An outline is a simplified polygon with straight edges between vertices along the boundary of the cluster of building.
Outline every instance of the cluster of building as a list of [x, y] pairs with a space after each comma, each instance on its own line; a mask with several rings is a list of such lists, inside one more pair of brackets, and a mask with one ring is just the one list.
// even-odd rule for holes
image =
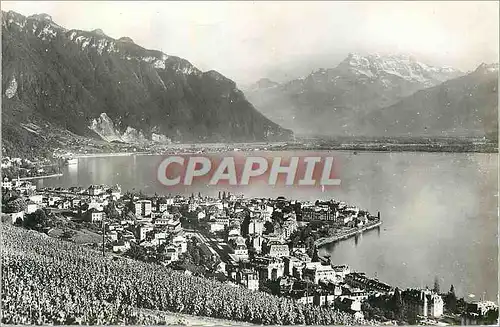
[[20, 166], [23, 162], [23, 159], [21, 158], [12, 158], [7, 156], [3, 156], [1, 160], [1, 168], [4, 169], [12, 167], [14, 165]]
[[[304, 244], [291, 245], [290, 238], [299, 228], [315, 220], [332, 221], [339, 226], [347, 226], [354, 221], [358, 224], [374, 217], [365, 212], [337, 201], [309, 203], [300, 203], [280, 197], [276, 199], [248, 198], [224, 193], [217, 197], [189, 196], [167, 196], [159, 197], [131, 196], [123, 197], [120, 186], [92, 185], [88, 188], [74, 187], [66, 189], [36, 189], [30, 182], [4, 181], [1, 187], [17, 191], [29, 201], [23, 212], [11, 213], [13, 222], [40, 208], [55, 209], [67, 214], [68, 219], [92, 223], [103, 228], [107, 247], [117, 253], [123, 253], [135, 245], [156, 250], [161, 247], [164, 254], [161, 264], [168, 265], [182, 259], [193, 236], [198, 239], [198, 245], [206, 254], [218, 259], [217, 270], [230, 282], [252, 290], [261, 290], [270, 287], [277, 295], [291, 297], [301, 302], [325, 306], [333, 305], [362, 317], [361, 303], [371, 296], [390, 295], [394, 293], [394, 288], [377, 280], [366, 277], [363, 273], [353, 272], [348, 266], [331, 264], [328, 260], [312, 261]], [[443, 312], [443, 301], [439, 295], [425, 290], [410, 290], [402, 292], [405, 299], [414, 306], [421, 316], [439, 317]], [[184, 229], [180, 219], [190, 221], [189, 229]], [[301, 217], [297, 213], [297, 207], [301, 207]]]
[[173, 198], [153, 199], [141, 199], [135, 197], [127, 203], [120, 203], [114, 207], [117, 212], [121, 217], [125, 206], [129, 206], [129, 214], [124, 219], [116, 220], [110, 220], [105, 224], [106, 232], [105, 230], [106, 239], [111, 243], [110, 246], [114, 252], [122, 253], [130, 249], [133, 244], [149, 249], [155, 250], [161, 246], [165, 255], [161, 263], [166, 265], [179, 260], [182, 255], [187, 251], [187, 239], [184, 235], [181, 225], [180, 216], [172, 214], [166, 209], [173, 203]]
[[[17, 207], [16, 212], [2, 213], [9, 217], [12, 223], [22, 223], [26, 215], [33, 213], [40, 209], [56, 212], [74, 222], [88, 222], [103, 228], [106, 244], [109, 248], [118, 253], [127, 251], [134, 244], [148, 248], [162, 245], [166, 254], [166, 263], [177, 261], [182, 254], [187, 251], [187, 240], [182, 234], [181, 224], [179, 215], [170, 214], [167, 210], [168, 206], [174, 204], [174, 198], [164, 198], [155, 200], [134, 198], [123, 200], [120, 186], [91, 185], [87, 188], [77, 187], [37, 190], [35, 185], [28, 181], [12, 180], [14, 181], [3, 180], [2, 189], [6, 191], [13, 190], [24, 200], [25, 205]], [[108, 217], [111, 206], [114, 213], [112, 217]]]
[[470, 303], [468, 303], [465, 311], [461, 317], [461, 325], [492, 325], [498, 323], [498, 318], [499, 308], [498, 304], [492, 301], [481, 300]]
[[401, 292], [401, 297], [406, 306], [409, 306], [409, 309], [413, 310], [416, 314], [423, 317], [427, 317], [438, 318], [442, 316], [444, 312], [444, 302], [441, 296], [432, 290], [426, 289], [409, 289]]
[[328, 201], [317, 201], [314, 203], [311, 202], [302, 204], [302, 220], [307, 222], [316, 221], [321, 221], [327, 223], [331, 226], [338, 227], [361, 227], [367, 224], [372, 220], [376, 219], [380, 220], [380, 213], [375, 217], [370, 215], [369, 212], [361, 210], [355, 206], [351, 206], [342, 201], [330, 200]]

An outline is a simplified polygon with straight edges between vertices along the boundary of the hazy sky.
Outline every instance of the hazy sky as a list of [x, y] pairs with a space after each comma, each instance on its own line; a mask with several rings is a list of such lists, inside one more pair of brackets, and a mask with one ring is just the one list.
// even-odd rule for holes
[[497, 1], [481, 2], [412, 2], [241, 2], [84, 2], [2, 1], [2, 10], [13, 10], [25, 15], [44, 12], [52, 16], [55, 22], [69, 29], [90, 30], [100, 28], [108, 35], [115, 38], [129, 36], [139, 45], [185, 58], [203, 70], [215, 69], [240, 83], [248, 83], [269, 75], [271, 71], [285, 67], [299, 71], [304, 62], [314, 68], [314, 58], [322, 57], [321, 67], [333, 67], [350, 52], [371, 53], [401, 53], [414, 55], [422, 61], [432, 64], [452, 66], [466, 71], [473, 69], [482, 62], [498, 62], [499, 34], [499, 6]]

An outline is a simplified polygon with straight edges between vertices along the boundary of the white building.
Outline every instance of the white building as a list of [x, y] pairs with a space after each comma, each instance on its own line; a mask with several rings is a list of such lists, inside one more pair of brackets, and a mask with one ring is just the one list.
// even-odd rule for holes
[[112, 230], [114, 231], [110, 231], [105, 235], [113, 242], [119, 241], [118, 240], [118, 235], [117, 231]]
[[170, 219], [167, 224], [167, 230], [171, 233], [176, 233], [181, 231], [182, 229], [181, 223], [179, 220], [171, 219]]
[[103, 194], [105, 192], [104, 187], [103, 187], [100, 185], [91, 185], [88, 189], [88, 194], [93, 196], [97, 196]]
[[92, 223], [95, 223], [102, 222], [104, 218], [105, 213], [95, 208], [90, 208], [86, 213], [86, 220]]
[[320, 280], [329, 281], [336, 281], [336, 274], [334, 270], [331, 265], [323, 265], [319, 262], [311, 262], [306, 264], [304, 271], [304, 278], [308, 279], [317, 284]]
[[202, 210], [200, 211], [198, 211], [197, 215], [197, 219], [200, 220], [201, 220], [205, 219], [206, 215], [204, 211]]
[[345, 276], [351, 273], [349, 266], [345, 265], [340, 265], [336, 266], [333, 266], [333, 268], [338, 278], [342, 281], [344, 280]]
[[244, 286], [246, 288], [252, 291], [257, 291], [259, 288], [259, 280], [258, 275], [257, 273], [247, 269], [244, 270], [240, 271], [239, 271], [237, 275], [237, 282]]
[[131, 247], [129, 242], [123, 241], [119, 241], [114, 244], [113, 245], [113, 252], [123, 252], [127, 251]]
[[39, 205], [42, 205], [43, 199], [43, 198], [42, 194], [39, 194], [35, 195], [29, 196], [29, 200]]
[[[50, 196], [47, 200], [48, 206], [52, 206], [51, 207], [56, 205], [56, 203], [62, 200], [62, 198], [57, 196]], [[35, 200], [34, 202], [36, 202]]]
[[223, 231], [226, 225], [219, 222], [215, 220], [212, 220], [208, 222], [209, 227], [211, 232]]
[[174, 245], [170, 245], [166, 247], [165, 252], [165, 262], [168, 263], [169, 263], [180, 260], [179, 259], [179, 253], [177, 247], [174, 246]]
[[39, 205], [31, 201], [30, 200], [27, 204], [26, 211], [25, 209], [26, 214], [30, 214], [33, 213], [39, 209]]
[[9, 215], [11, 219], [11, 223], [14, 224], [20, 219], [22, 221], [24, 220], [24, 216], [25, 212], [24, 211], [20, 211], [18, 212], [7, 214]]
[[114, 200], [119, 200], [121, 197], [121, 187], [119, 185], [115, 185], [109, 189], [109, 191], [111, 195]]
[[148, 224], [143, 224], [138, 227], [137, 234], [139, 238], [139, 241], [145, 240], [148, 233], [154, 230], [154, 228], [152, 225]]
[[187, 250], [187, 241], [185, 237], [180, 235], [177, 236], [172, 239], [172, 244], [177, 247], [178, 251], [181, 253], [185, 253]]
[[168, 204], [164, 202], [162, 202], [157, 204], [157, 210], [162, 213], [168, 211]]
[[248, 251], [244, 237], [240, 237], [231, 242], [232, 248], [234, 254], [238, 260], [247, 260], [248, 258]]
[[105, 206], [106, 206], [108, 202], [106, 201], [100, 201], [93, 198], [93, 200], [92, 198], [89, 204], [88, 202], [88, 210], [93, 209], [93, 208], [98, 210], [99, 211], [103, 211]]
[[12, 187], [12, 182], [6, 177], [5, 177], [2, 182], [2, 188], [11, 189]]
[[274, 257], [284, 257], [289, 256], [289, 249], [288, 245], [284, 244], [271, 244], [269, 247], [269, 256]]
[[264, 221], [259, 219], [251, 219], [249, 225], [248, 230], [249, 228], [249, 234], [252, 235], [262, 235], [264, 230]]
[[264, 243], [264, 239], [262, 236], [258, 235], [258, 236], [252, 238], [251, 241], [251, 245], [253, 248], [257, 253], [261, 253], [262, 251], [262, 247]]

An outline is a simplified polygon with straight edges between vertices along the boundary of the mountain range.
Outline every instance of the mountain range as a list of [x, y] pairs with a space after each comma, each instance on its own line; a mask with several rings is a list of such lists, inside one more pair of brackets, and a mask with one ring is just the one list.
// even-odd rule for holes
[[108, 141], [131, 142], [209, 142], [282, 140], [290, 138], [292, 133], [266, 118], [249, 103], [233, 81], [215, 71], [202, 72], [185, 59], [141, 47], [127, 37], [116, 39], [109, 37], [101, 30], [88, 31], [70, 30], [58, 25], [46, 13], [27, 17], [12, 11], [2, 12], [2, 113], [3, 151], [11, 153], [28, 144], [36, 148], [44, 146], [44, 131], [51, 130]]
[[133, 144], [184, 142], [232, 142], [288, 140], [295, 134], [313, 136], [420, 136], [481, 137], [498, 138], [498, 64], [482, 64], [473, 72], [464, 72], [448, 67], [435, 67], [404, 55], [363, 55], [351, 53], [334, 68], [319, 69], [304, 77], [285, 82], [277, 82], [265, 78], [241, 91], [233, 81], [214, 70], [203, 72], [184, 59], [141, 47], [128, 37], [112, 38], [99, 29], [91, 31], [69, 30], [57, 24], [46, 14], [24, 16], [12, 11], [2, 13], [2, 153], [28, 155], [56, 147], [63, 148], [70, 138], [74, 144], [88, 139]]
[[435, 67], [421, 62], [409, 56], [399, 55], [370, 55], [364, 56], [351, 53], [334, 68], [316, 70], [305, 77], [282, 83], [276, 83], [266, 79], [254, 84], [245, 91], [248, 99], [265, 115], [282, 126], [302, 135], [355, 136], [475, 136], [496, 135], [498, 125], [490, 119], [497, 116], [498, 88], [498, 65], [481, 65], [477, 70], [467, 73], [448, 67]]

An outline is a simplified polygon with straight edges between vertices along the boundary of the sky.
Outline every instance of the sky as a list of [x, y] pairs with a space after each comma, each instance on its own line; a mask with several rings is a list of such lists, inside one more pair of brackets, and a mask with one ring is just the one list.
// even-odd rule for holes
[[69, 29], [93, 30], [99, 28], [113, 38], [128, 36], [141, 46], [185, 58], [202, 70], [214, 69], [241, 84], [251, 83], [263, 77], [285, 78], [282, 74], [289, 74], [290, 79], [311, 69], [335, 67], [349, 52], [411, 55], [428, 64], [449, 66], [466, 71], [475, 69], [480, 63], [498, 62], [499, 40], [499, 3], [495, 1], [477, 2], [394, 1], [382, 2], [373, 1], [343, 2], [283, 2], [244, 1], [236, 2], [159, 2], [129, 1], [125, 2], [87, 1], [57, 1], [53, 2], [35, 1], [1, 1], [2, 10], [13, 10], [24, 15], [47, 13], [60, 25]]

